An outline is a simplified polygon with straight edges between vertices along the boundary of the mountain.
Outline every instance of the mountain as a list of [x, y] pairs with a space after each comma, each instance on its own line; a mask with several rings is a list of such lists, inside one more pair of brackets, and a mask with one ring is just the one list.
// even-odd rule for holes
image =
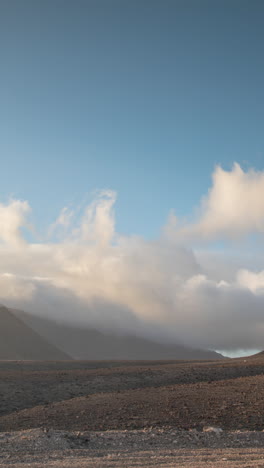
[[60, 350], [55, 346], [47, 341], [35, 331], [31, 328], [4, 306], [0, 306], [0, 360], [66, 360], [70, 358], [66, 353]]
[[51, 343], [57, 346], [75, 359], [88, 360], [143, 360], [181, 359], [194, 360], [223, 359], [222, 355], [212, 351], [207, 350], [193, 349], [179, 345], [165, 345], [157, 343], [151, 340], [142, 338], [135, 336], [123, 336], [100, 332], [94, 329], [82, 328], [58, 323], [50, 319], [37, 317], [23, 311], [13, 310], [14, 313], [29, 326]]

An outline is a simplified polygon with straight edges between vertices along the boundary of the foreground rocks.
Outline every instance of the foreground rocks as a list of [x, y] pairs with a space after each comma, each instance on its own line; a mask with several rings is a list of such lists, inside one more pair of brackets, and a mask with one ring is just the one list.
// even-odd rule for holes
[[7, 467], [22, 468], [29, 467], [33, 468], [52, 467], [97, 468], [124, 467], [156, 467], [160, 466], [164, 468], [186, 466], [207, 467], [257, 467], [264, 466], [264, 432], [251, 432], [243, 431], [227, 432], [215, 427], [208, 428], [201, 431], [180, 431], [174, 428], [152, 428], [143, 430], [125, 431], [90, 432], [74, 432], [39, 429], [7, 433], [0, 433], [0, 467]]

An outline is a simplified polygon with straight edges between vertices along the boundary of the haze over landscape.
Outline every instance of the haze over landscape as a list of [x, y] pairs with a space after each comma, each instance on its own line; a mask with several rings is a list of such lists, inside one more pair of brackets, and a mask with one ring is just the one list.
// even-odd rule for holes
[[42, 2], [12, 0], [1, 2], [0, 17], [2, 64], [0, 117], [2, 122], [0, 143], [1, 165], [0, 218], [0, 302], [5, 306], [37, 319], [42, 319], [76, 329], [85, 329], [116, 336], [150, 340], [160, 345], [172, 345], [204, 350], [219, 350], [227, 355], [248, 354], [263, 349], [264, 314], [264, 266], [263, 245], [264, 223], [263, 83], [264, 73], [262, 48], [264, 11], [262, 2], [166, 1], [106, 1]]

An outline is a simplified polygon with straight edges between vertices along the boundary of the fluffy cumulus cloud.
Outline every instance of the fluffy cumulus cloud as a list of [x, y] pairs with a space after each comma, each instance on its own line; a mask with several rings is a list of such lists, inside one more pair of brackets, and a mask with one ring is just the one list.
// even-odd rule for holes
[[[115, 229], [114, 205], [117, 195], [111, 191], [102, 192], [85, 210], [79, 222], [75, 224], [73, 210], [64, 209], [49, 232], [53, 233], [59, 228], [63, 228], [59, 240], [40, 243], [27, 242], [22, 235], [30, 209], [28, 203], [14, 200], [5, 205], [0, 205], [0, 301], [7, 305], [75, 324], [113, 330], [122, 333], [131, 333], [154, 338], [161, 342], [180, 342], [190, 346], [215, 349], [263, 348], [264, 316], [264, 271], [253, 271], [246, 267], [235, 269], [231, 276], [224, 273], [228, 270], [228, 259], [224, 269], [221, 263], [217, 274], [211, 272], [203, 262], [204, 255], [197, 255], [190, 247], [189, 239], [244, 235], [251, 232], [262, 231], [264, 224], [264, 210], [260, 201], [264, 187], [264, 174], [252, 171], [244, 173], [237, 164], [229, 174], [218, 167], [214, 173], [212, 189], [203, 201], [200, 216], [197, 222], [183, 226], [171, 218], [165, 230], [167, 234], [155, 240], [146, 240], [141, 237], [119, 235]], [[213, 266], [217, 271], [217, 261]], [[189, 240], [185, 245], [184, 238]]]
[[240, 238], [250, 233], [264, 233], [264, 172], [258, 172], [254, 170], [244, 172], [239, 164], [235, 163], [231, 171], [226, 171], [218, 166], [215, 170], [213, 176], [213, 184], [207, 195], [203, 198], [198, 210], [198, 214], [197, 218], [194, 222], [190, 223], [181, 224], [174, 215], [171, 215], [168, 225], [166, 228], [169, 236], [186, 241], [193, 240], [206, 240], [223, 238], [223, 237], [235, 239]]

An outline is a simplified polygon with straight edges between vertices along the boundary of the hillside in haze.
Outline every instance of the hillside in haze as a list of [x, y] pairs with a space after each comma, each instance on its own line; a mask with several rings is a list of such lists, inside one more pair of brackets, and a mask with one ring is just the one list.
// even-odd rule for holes
[[31, 328], [4, 306], [0, 306], [0, 360], [65, 360], [70, 358], [65, 352], [59, 350], [55, 345], [50, 343]]
[[146, 360], [175, 359], [205, 359], [219, 359], [223, 358], [220, 354], [207, 350], [199, 350], [193, 349], [179, 345], [165, 345], [146, 339], [135, 336], [122, 336], [111, 334], [103, 333], [93, 329], [80, 328], [58, 323], [49, 319], [37, 317], [23, 311], [12, 310], [12, 312], [34, 330], [56, 346], [75, 359], [100, 360], [108, 359], [113, 360], [117, 359], [132, 360], [142, 359]]
[[246, 358], [248, 360], [263, 360], [264, 358], [264, 351], [260, 351], [262, 352], [259, 352], [253, 355], [248, 356], [244, 356], [244, 358]]

